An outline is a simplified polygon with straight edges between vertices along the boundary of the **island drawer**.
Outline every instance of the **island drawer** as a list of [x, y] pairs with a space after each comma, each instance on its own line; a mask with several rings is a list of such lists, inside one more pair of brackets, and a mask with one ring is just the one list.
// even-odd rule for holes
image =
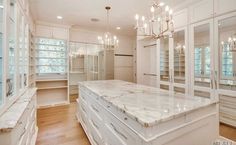
[[134, 145], [132, 144], [138, 145], [138, 142], [137, 142], [139, 139], [137, 135], [126, 125], [117, 118], [110, 113], [111, 112], [106, 111], [106, 119], [105, 123], [106, 121], [106, 126], [109, 127], [110, 130], [112, 130], [112, 133], [116, 135], [116, 137], [117, 137], [121, 140], [123, 141], [121, 142], [127, 143], [129, 145]]
[[110, 126], [106, 124], [105, 127], [105, 132], [106, 140], [105, 138], [106, 145], [137, 145], [135, 144], [128, 144], [128, 143], [123, 141], [114, 131]]
[[92, 120], [89, 120], [90, 125], [91, 137], [93, 141], [95, 144], [96, 145], [102, 145], [104, 144], [103, 141], [102, 127], [101, 124], [100, 125], [97, 121], [90, 119]]

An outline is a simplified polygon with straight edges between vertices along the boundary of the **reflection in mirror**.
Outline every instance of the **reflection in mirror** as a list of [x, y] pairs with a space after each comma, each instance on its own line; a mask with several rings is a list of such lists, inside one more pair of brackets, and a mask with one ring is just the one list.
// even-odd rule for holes
[[161, 38], [160, 43], [161, 41], [160, 54], [160, 80], [163, 81], [169, 81], [169, 38]]
[[219, 85], [220, 89], [223, 89], [236, 91], [236, 17], [229, 17], [231, 18], [224, 19], [218, 22], [219, 29], [218, 27], [219, 33], [219, 49], [220, 67], [220, 72], [219, 70], [220, 76], [220, 80]]
[[206, 87], [210, 87], [210, 72], [211, 64], [210, 40], [210, 25], [208, 24], [203, 24], [205, 25], [201, 25], [194, 28], [194, 84], [198, 86]]
[[185, 52], [186, 48], [185, 41], [185, 31], [183, 30], [181, 31], [175, 32], [174, 35], [174, 82], [176, 83], [180, 83], [184, 84], [185, 82]]

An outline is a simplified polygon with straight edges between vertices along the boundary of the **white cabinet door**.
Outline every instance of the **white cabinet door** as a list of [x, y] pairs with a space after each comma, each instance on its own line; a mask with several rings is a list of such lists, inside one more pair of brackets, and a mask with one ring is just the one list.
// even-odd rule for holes
[[236, 0], [214, 0], [214, 8], [216, 15], [220, 15], [228, 12], [235, 11], [236, 11]]
[[68, 29], [64, 28], [60, 28], [54, 27], [52, 29], [53, 33], [52, 31], [53, 35], [53, 38], [59, 39], [68, 40]]
[[183, 9], [185, 10], [177, 11], [179, 12], [174, 13], [173, 18], [174, 23], [174, 27], [177, 28], [185, 26], [188, 24], [188, 16], [187, 11], [188, 13], [187, 9]]
[[36, 36], [44, 37], [49, 38], [53, 37], [52, 36], [52, 27], [41, 25], [36, 25]]
[[213, 9], [214, 5], [213, 7], [213, 0], [203, 0], [191, 6], [190, 7], [190, 23], [198, 22], [199, 21], [209, 18], [213, 17], [214, 10]]

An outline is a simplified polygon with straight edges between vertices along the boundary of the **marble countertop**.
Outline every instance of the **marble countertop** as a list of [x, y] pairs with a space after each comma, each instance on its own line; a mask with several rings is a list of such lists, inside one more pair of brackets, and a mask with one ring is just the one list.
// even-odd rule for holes
[[107, 81], [94, 81], [80, 82], [79, 85], [88, 89], [99, 96], [106, 101], [111, 104], [120, 111], [124, 112], [129, 116], [137, 121], [142, 125], [146, 127], [149, 127], [165, 121], [173, 119], [182, 115], [184, 115], [190, 112], [213, 104], [218, 102], [205, 98], [185, 96], [186, 95], [176, 94], [170, 93], [169, 91], [161, 90], [157, 88], [141, 85], [136, 84], [123, 81], [115, 80], [111, 80]]
[[36, 92], [36, 88], [32, 89], [28, 89], [20, 98], [16, 100], [16, 102], [12, 104], [10, 108], [7, 109], [5, 113], [3, 113], [0, 117], [0, 133], [10, 132], [11, 130], [15, 128], [17, 124], [24, 112], [31, 100], [31, 99], [35, 93]]

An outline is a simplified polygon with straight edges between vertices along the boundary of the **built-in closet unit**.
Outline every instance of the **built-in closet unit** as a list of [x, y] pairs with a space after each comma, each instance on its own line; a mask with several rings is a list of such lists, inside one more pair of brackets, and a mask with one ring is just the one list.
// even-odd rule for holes
[[29, 56], [30, 50], [28, 49], [34, 46], [30, 46], [30, 42], [33, 38], [30, 39], [30, 34], [32, 34], [34, 30], [33, 27], [33, 22], [30, 15], [29, 10], [29, 0], [0, 0], [0, 141], [1, 139], [0, 145], [28, 145], [35, 144], [36, 140], [37, 133], [36, 114], [36, 89], [32, 86], [33, 79], [31, 76], [33, 70], [31, 68], [31, 61]]
[[37, 103], [38, 107], [48, 107], [56, 105], [60, 105], [69, 104], [68, 78], [68, 54], [69, 32], [69, 26], [54, 25], [46, 23], [40, 22], [36, 22], [35, 43], [35, 56], [36, 78], [36, 86], [38, 89]]
[[[232, 0], [192, 0], [182, 4], [181, 6], [176, 6], [173, 17], [175, 28], [175, 32], [167, 37], [157, 40], [152, 40], [152, 44], [148, 38], [137, 36], [137, 82], [139, 83], [157, 87], [162, 89], [171, 90], [171, 92], [180, 93], [184, 93], [188, 95], [204, 97], [219, 100], [220, 104], [220, 121], [229, 125], [236, 126], [236, 76], [236, 55], [235, 46], [231, 48], [236, 42], [236, 1]], [[138, 30], [138, 35], [140, 34], [141, 30]]]

